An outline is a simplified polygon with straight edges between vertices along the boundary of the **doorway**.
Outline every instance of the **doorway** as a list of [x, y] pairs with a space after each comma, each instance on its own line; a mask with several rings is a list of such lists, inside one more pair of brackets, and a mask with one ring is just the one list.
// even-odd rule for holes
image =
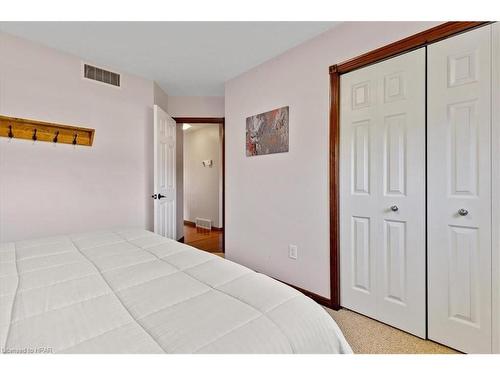
[[224, 118], [174, 118], [179, 129], [182, 129], [183, 159], [183, 203], [184, 233], [183, 242], [189, 245], [208, 252], [223, 256], [225, 251], [224, 231], [225, 227], [224, 208], [224, 158]]

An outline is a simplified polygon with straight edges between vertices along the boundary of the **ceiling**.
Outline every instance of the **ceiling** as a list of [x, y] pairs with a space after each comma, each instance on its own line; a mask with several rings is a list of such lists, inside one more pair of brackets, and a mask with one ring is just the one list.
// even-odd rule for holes
[[79, 56], [89, 62], [109, 68], [138, 75], [157, 82], [169, 95], [182, 96], [224, 96], [224, 82], [339, 24], [341, 22], [0, 22], [0, 30], [15, 35]]

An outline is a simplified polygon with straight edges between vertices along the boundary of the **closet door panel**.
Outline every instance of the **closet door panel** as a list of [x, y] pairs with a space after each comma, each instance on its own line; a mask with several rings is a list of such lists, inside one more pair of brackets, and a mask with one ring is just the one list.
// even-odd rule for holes
[[377, 231], [380, 233], [377, 259], [378, 309], [380, 320], [421, 337], [426, 336], [425, 315], [425, 119], [425, 49], [417, 50], [383, 62], [383, 73], [379, 83], [379, 95], [383, 102], [378, 106], [379, 140], [381, 147], [381, 194], [377, 198], [379, 206]]
[[421, 49], [341, 76], [340, 210], [341, 220], [341, 305], [370, 316], [420, 336], [425, 336], [425, 62], [425, 50]]
[[340, 157], [343, 162], [341, 168], [342, 183], [340, 189], [341, 202], [341, 210], [344, 214], [341, 221], [341, 248], [343, 249], [341, 257], [341, 301], [344, 306], [371, 316], [376, 316], [376, 265], [375, 261], [376, 251], [376, 230], [373, 218], [376, 214], [376, 207], [374, 203], [374, 197], [380, 194], [377, 176], [380, 167], [376, 160], [376, 143], [377, 103], [377, 81], [373, 79], [371, 72], [361, 71], [355, 77], [341, 76], [342, 102], [342, 119]]
[[490, 27], [488, 26], [447, 39], [428, 47], [428, 128], [427, 133], [428, 173], [428, 304], [429, 338], [466, 352], [491, 352], [491, 148], [490, 144], [491, 132], [491, 82]]

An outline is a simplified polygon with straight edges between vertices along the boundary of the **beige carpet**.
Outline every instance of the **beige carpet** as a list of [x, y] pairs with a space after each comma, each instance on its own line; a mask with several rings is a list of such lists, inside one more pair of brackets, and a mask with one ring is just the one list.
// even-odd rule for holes
[[337, 311], [325, 308], [337, 323], [343, 332], [347, 340], [355, 353], [364, 354], [452, 354], [457, 352], [449, 348], [428, 340], [424, 340], [369, 318], [346, 309], [342, 309]]

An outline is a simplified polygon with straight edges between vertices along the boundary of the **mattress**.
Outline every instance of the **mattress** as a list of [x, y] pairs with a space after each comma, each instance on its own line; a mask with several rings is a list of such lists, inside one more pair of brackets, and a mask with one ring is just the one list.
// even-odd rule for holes
[[269, 277], [227, 260], [141, 229], [112, 230], [0, 244], [0, 345], [2, 353], [352, 353], [350, 348], [339, 328], [326, 311], [312, 300], [294, 289]]

